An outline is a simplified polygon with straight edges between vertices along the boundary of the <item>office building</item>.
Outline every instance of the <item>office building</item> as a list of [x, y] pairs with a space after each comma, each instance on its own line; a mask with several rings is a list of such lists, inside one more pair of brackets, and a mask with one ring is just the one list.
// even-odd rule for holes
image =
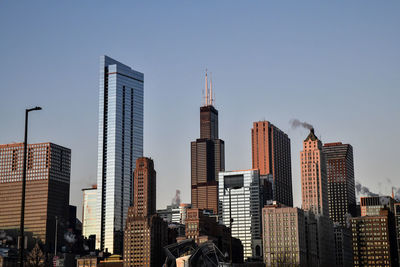
[[[58, 221], [66, 225], [68, 221], [70, 184], [71, 153], [70, 149], [51, 143], [41, 143], [37, 144], [29, 144], [27, 148], [26, 196], [25, 205], [25, 218], [24, 223], [26, 232], [32, 232], [34, 237], [38, 238], [50, 248], [54, 248], [56, 216], [58, 217]], [[24, 148], [23, 143], [0, 145], [0, 229], [15, 229], [20, 227], [21, 204]], [[61, 246], [63, 238], [61, 233], [59, 234], [59, 245]], [[60, 223], [59, 233], [62, 228]]]
[[124, 237], [124, 266], [128, 267], [135, 266], [161, 266], [163, 262], [162, 253], [162, 248], [168, 244], [168, 223], [166, 222], [156, 214], [156, 172], [154, 169], [154, 164], [152, 159], [142, 157], [137, 160], [134, 175], [134, 188], [133, 205], [129, 207]]
[[92, 235], [96, 235], [97, 227], [97, 216], [96, 212], [97, 206], [97, 185], [94, 185], [90, 188], [88, 188], [82, 189], [83, 194], [82, 211], [82, 235], [87, 238]]
[[306, 223], [304, 211], [298, 208], [287, 207], [279, 204], [265, 206], [262, 210], [263, 246], [264, 263], [268, 266], [299, 266], [304, 267], [309, 266], [307, 260], [307, 248]]
[[218, 214], [218, 175], [219, 171], [224, 171], [225, 167], [224, 141], [218, 138], [218, 111], [213, 107], [212, 86], [209, 89], [206, 72], [206, 97], [204, 105], [200, 109], [200, 138], [195, 141], [191, 142], [191, 203], [193, 208], [212, 210], [214, 214]]
[[122, 253], [123, 234], [128, 208], [132, 203], [133, 191], [133, 170], [137, 158], [141, 157], [143, 153], [143, 108], [144, 94], [143, 89], [144, 75], [117, 61], [107, 56], [101, 56], [100, 72], [99, 117], [98, 142], [98, 156], [97, 179], [98, 192], [97, 197], [97, 232], [96, 236], [99, 249], [118, 254]]
[[394, 207], [394, 202], [395, 202], [393, 198], [389, 196], [371, 196], [369, 197], [361, 197], [360, 200], [361, 212], [361, 216], [374, 216], [379, 215], [382, 208], [388, 208], [390, 212], [394, 213], [395, 212]]
[[379, 215], [355, 217], [356, 218], [351, 218], [352, 236], [353, 253], [354, 261], [353, 263], [355, 267], [362, 266], [399, 266], [395, 226], [392, 212], [387, 209], [380, 209]]
[[261, 195], [259, 169], [253, 169], [249, 170], [235, 171], [219, 172], [219, 185], [220, 219], [223, 224], [230, 228], [230, 213], [233, 220], [232, 227], [232, 236], [239, 239], [242, 242], [244, 254], [244, 259], [254, 257], [262, 257], [261, 221]]
[[[351, 228], [346, 226], [347, 227], [344, 227], [337, 223], [335, 223], [334, 228], [335, 253], [336, 259], [336, 266], [339, 267], [339, 266], [344, 267], [352, 267], [353, 265], [352, 241], [352, 237]], [[349, 223], [351, 223], [350, 220], [349, 218]]]
[[252, 137], [252, 169], [260, 169], [260, 176], [272, 175], [272, 179], [273, 195], [271, 200], [277, 201], [287, 206], [293, 206], [292, 182], [291, 163], [291, 159], [290, 140], [287, 134], [282, 131], [268, 121], [253, 122], [253, 127], [251, 131]]
[[[398, 258], [400, 262], [400, 204], [399, 202], [394, 204], [394, 214], [395, 218], [396, 234], [397, 245], [398, 253]], [[392, 193], [393, 199], [394, 197]]]
[[318, 215], [323, 215], [329, 217], [328, 196], [328, 190], [325, 159], [322, 150], [322, 142], [317, 137], [314, 132], [314, 129], [311, 129], [309, 134], [303, 143], [303, 150], [300, 155], [301, 163], [301, 174], [302, 196], [302, 208], [305, 210], [309, 210]]
[[172, 222], [176, 223], [180, 223], [180, 211], [179, 206], [175, 204], [176, 205], [168, 205], [166, 209], [160, 209], [155, 212], [158, 214], [159, 218], [160, 216], [165, 221], [169, 223], [173, 223]]
[[349, 227], [349, 218], [356, 216], [356, 207], [355, 184], [354, 172], [353, 149], [351, 145], [338, 142], [336, 143], [328, 143], [323, 145], [323, 151], [326, 161], [328, 185], [328, 200], [330, 217], [333, 222], [338, 223], [342, 226], [346, 226]]

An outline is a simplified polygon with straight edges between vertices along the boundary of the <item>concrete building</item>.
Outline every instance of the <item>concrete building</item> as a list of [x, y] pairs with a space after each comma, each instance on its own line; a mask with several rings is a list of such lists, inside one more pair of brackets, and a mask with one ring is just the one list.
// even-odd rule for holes
[[166, 222], [170, 223], [174, 222], [175, 223], [180, 223], [180, 210], [178, 205], [168, 205], [166, 209], [160, 209], [155, 212], [158, 214], [159, 218], [160, 217], [166, 221]]
[[354, 260], [353, 264], [355, 267], [362, 266], [386, 266], [390, 267], [399, 265], [395, 225], [393, 214], [387, 209], [381, 209], [379, 215], [355, 217], [351, 219], [352, 235], [352, 240]]
[[206, 74], [206, 97], [204, 105], [200, 109], [200, 138], [195, 141], [191, 142], [191, 203], [193, 208], [212, 210], [214, 214], [218, 214], [218, 173], [225, 170], [224, 140], [219, 139], [218, 132], [218, 111], [213, 107], [212, 86], [210, 91]]
[[349, 217], [356, 217], [356, 207], [355, 184], [354, 172], [353, 149], [351, 145], [338, 142], [336, 143], [326, 143], [323, 147], [323, 152], [325, 156], [327, 169], [328, 189], [328, 194], [329, 212], [331, 220], [335, 223], [338, 223], [342, 226], [349, 227]]
[[98, 189], [97, 200], [97, 229], [96, 234], [98, 249], [105, 250], [115, 254], [122, 254], [123, 234], [128, 208], [132, 204], [133, 190], [133, 170], [137, 158], [143, 156], [143, 118], [144, 94], [143, 89], [144, 75], [117, 61], [107, 56], [102, 56], [100, 64], [99, 113], [97, 182]]
[[82, 235], [87, 238], [92, 235], [96, 235], [97, 227], [97, 216], [96, 212], [97, 206], [97, 185], [94, 185], [90, 188], [88, 188], [82, 189], [83, 194], [82, 211]]
[[244, 257], [245, 259], [253, 257], [262, 257], [261, 212], [261, 193], [259, 169], [253, 169], [249, 170], [219, 172], [219, 185], [220, 219], [223, 224], [230, 228], [230, 210], [233, 221], [232, 226], [232, 236], [239, 239], [243, 243]]
[[360, 201], [361, 211], [361, 216], [374, 216], [379, 215], [382, 208], [388, 208], [390, 212], [394, 213], [395, 212], [394, 208], [394, 204], [395, 202], [393, 198], [389, 196], [372, 196], [368, 197], [361, 197], [361, 203]]
[[307, 260], [307, 251], [306, 222], [304, 213], [302, 209], [284, 206], [279, 204], [266, 206], [262, 209], [263, 243], [263, 248], [264, 262], [268, 266], [309, 266]]
[[303, 150], [300, 155], [301, 165], [301, 175], [302, 197], [302, 209], [312, 211], [314, 214], [319, 215], [329, 216], [328, 197], [328, 190], [325, 158], [322, 149], [322, 142], [317, 137], [314, 132], [314, 129], [311, 129], [309, 134], [303, 143]]
[[163, 247], [168, 244], [168, 223], [166, 222], [156, 214], [156, 172], [154, 169], [154, 164], [152, 159], [141, 157], [136, 162], [136, 167], [134, 173], [134, 190], [133, 205], [128, 209], [128, 213], [124, 236], [124, 266], [128, 267], [137, 266], [161, 266], [164, 259], [162, 257]]
[[253, 127], [251, 131], [252, 139], [252, 169], [260, 169], [260, 176], [271, 175], [273, 179], [272, 188], [273, 186], [273, 195], [271, 200], [277, 201], [287, 206], [293, 206], [292, 182], [291, 161], [290, 140], [286, 133], [282, 131], [268, 121], [253, 122]]
[[[70, 149], [51, 143], [40, 143], [38, 144], [29, 144], [27, 154], [27, 172], [25, 214], [25, 231], [32, 232], [34, 237], [38, 238], [47, 245], [49, 249], [54, 249], [56, 215], [59, 222], [66, 225], [68, 220], [70, 183], [71, 153]], [[15, 229], [20, 227], [22, 184], [23, 162], [23, 143], [0, 145], [0, 229]], [[62, 228], [60, 223], [58, 241], [60, 246], [63, 239], [62, 234]]]

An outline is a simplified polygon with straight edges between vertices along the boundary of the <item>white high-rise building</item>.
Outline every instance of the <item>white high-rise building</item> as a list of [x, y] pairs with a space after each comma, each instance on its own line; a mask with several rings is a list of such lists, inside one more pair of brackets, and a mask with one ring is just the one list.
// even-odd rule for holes
[[128, 209], [132, 202], [133, 174], [136, 158], [143, 156], [143, 137], [144, 75], [117, 61], [107, 56], [102, 56], [100, 67], [99, 123], [98, 142], [98, 167], [97, 182], [98, 186], [97, 203], [97, 248], [113, 253], [122, 254], [122, 249], [124, 228]]
[[261, 221], [261, 204], [262, 202], [259, 170], [255, 169], [250, 170], [236, 171], [219, 172], [219, 183], [218, 187], [219, 193], [219, 216], [222, 223], [230, 228], [230, 202], [231, 204], [231, 216], [233, 220], [232, 227], [232, 236], [239, 239], [242, 242], [244, 259], [262, 256]]

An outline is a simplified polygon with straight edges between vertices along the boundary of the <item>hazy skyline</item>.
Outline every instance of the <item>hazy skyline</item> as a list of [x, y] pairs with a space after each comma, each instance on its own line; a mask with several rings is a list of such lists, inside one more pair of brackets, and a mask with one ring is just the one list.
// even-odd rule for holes
[[74, 1], [62, 2], [41, 1], [29, 2], [1, 1], [0, 6], [0, 53], [2, 61], [0, 68], [0, 144], [23, 141], [24, 109], [33, 106], [42, 106], [44, 110], [30, 114], [29, 143], [49, 141], [72, 149], [71, 204], [78, 205], [78, 216], [81, 216], [82, 189], [96, 183], [97, 143], [100, 56], [105, 54], [144, 73], [144, 156], [153, 158], [157, 176], [157, 208], [163, 208], [173, 200], [176, 189], [180, 189], [183, 202], [190, 202], [190, 143], [199, 136], [199, 108], [202, 103], [202, 93], [206, 68], [213, 73], [213, 88], [219, 113], [219, 137], [225, 141], [226, 170], [251, 169], [251, 128], [254, 121], [266, 119], [288, 134], [291, 140], [294, 206], [301, 206], [300, 177], [300, 150], [309, 130], [291, 128], [290, 120], [297, 119], [311, 123], [323, 143], [334, 142], [350, 143], [354, 149], [355, 179], [376, 193], [390, 194], [390, 187], [400, 185], [398, 158], [400, 129], [400, 65], [399, 2], [392, 1], [278, 2], [255, 2], [209, 1], [195, 2], [173, 1], [153, 3], [137, 2]]

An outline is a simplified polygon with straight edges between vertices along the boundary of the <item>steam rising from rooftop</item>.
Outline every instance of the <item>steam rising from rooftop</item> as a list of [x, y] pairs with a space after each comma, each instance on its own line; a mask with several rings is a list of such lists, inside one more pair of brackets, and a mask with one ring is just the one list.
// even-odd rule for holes
[[178, 189], [177, 188], [175, 196], [172, 200], [172, 205], [174, 205], [179, 206], [181, 202], [180, 194], [181, 194], [180, 190]]
[[355, 190], [356, 188], [356, 193], [358, 194], [365, 195], [369, 197], [375, 197], [379, 196], [378, 194], [371, 192], [371, 190], [367, 187], [362, 185], [357, 181], [356, 180]]
[[296, 119], [292, 119], [291, 121], [290, 119], [290, 122], [292, 129], [295, 129], [299, 127], [302, 127], [309, 130], [313, 130], [313, 126], [309, 123], [300, 121], [301, 120]]

